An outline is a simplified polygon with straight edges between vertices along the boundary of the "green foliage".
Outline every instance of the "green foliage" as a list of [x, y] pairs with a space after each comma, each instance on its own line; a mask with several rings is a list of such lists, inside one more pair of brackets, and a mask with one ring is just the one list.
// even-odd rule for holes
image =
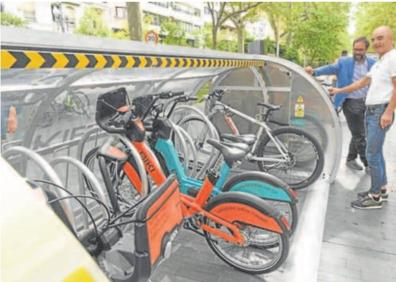
[[19, 18], [19, 17], [7, 12], [2, 12], [1, 11], [0, 16], [1, 25], [6, 26], [10, 26], [21, 27], [26, 26], [26, 22], [21, 18]]
[[205, 83], [199, 90], [196, 95], [196, 96], [198, 99], [197, 103], [203, 102], [203, 101], [208, 94], [209, 92], [209, 88], [210, 90], [211, 85], [210, 81], [209, 81]]
[[102, 15], [103, 14], [102, 10], [96, 7], [92, 6], [86, 8], [82, 17], [79, 25], [75, 32], [80, 34], [96, 36], [103, 37], [109, 37], [111, 34], [111, 32], [104, 21]]
[[161, 33], [166, 34], [166, 36], [163, 40], [162, 43], [170, 45], [188, 46], [186, 45], [188, 45], [185, 38], [185, 32], [175, 21], [171, 20], [167, 20], [161, 23]]
[[218, 40], [217, 35], [225, 23], [229, 20], [233, 22], [239, 34], [238, 38], [239, 48], [243, 53], [243, 39], [244, 22], [243, 15], [248, 13], [252, 9], [257, 7], [261, 3], [253, 2], [205, 2], [211, 16], [212, 22], [211, 21], [212, 43], [212, 48], [217, 49]]
[[204, 23], [204, 25], [201, 29], [200, 32], [203, 39], [203, 47], [207, 48], [211, 48], [212, 44], [212, 25], [209, 23]]
[[264, 51], [263, 49], [264, 54], [275, 54], [276, 50], [276, 42], [270, 39], [271, 38], [268, 38], [264, 39]]
[[112, 38], [124, 40], [128, 40], [129, 38], [129, 34], [127, 30], [123, 29], [124, 30], [120, 30], [112, 33], [111, 36]]
[[303, 63], [300, 55], [299, 54], [298, 50], [292, 46], [287, 46], [285, 49], [281, 48], [281, 54], [280, 52], [281, 57], [288, 60], [300, 65]]
[[396, 33], [396, 2], [380, 2], [376, 3], [359, 3], [357, 12], [356, 17], [356, 36], [366, 36], [370, 38], [373, 31], [377, 27], [385, 25], [390, 26], [394, 33]]
[[[301, 58], [305, 57], [307, 64], [317, 64], [322, 61], [333, 61], [339, 56], [341, 49], [348, 49], [350, 42], [346, 33], [347, 28], [350, 5], [349, 3], [340, 3], [324, 2], [320, 3], [306, 2], [301, 3], [291, 2], [280, 2], [274, 3], [266, 2], [261, 5], [260, 9], [265, 12], [275, 34], [275, 47], [277, 41], [281, 47], [279, 55], [290, 60], [301, 63]], [[270, 52], [272, 50], [265, 50]]]
[[226, 40], [224, 39], [219, 41], [217, 47], [218, 50], [232, 52], [238, 52], [238, 42], [235, 40]]
[[148, 14], [144, 14], [143, 19], [143, 23], [149, 25], [151, 25], [153, 23], [154, 19], [152, 15]]
[[[308, 61], [312, 64], [316, 63], [320, 60], [333, 61], [339, 54], [339, 50], [343, 47], [338, 35], [346, 30], [348, 16], [347, 11], [336, 13], [335, 9], [329, 9], [330, 3], [326, 4], [327, 3], [320, 3], [316, 9], [304, 10], [303, 16], [306, 18], [293, 28], [295, 34], [294, 39], [294, 45], [298, 47], [307, 57]], [[341, 3], [331, 3], [333, 6]], [[329, 10], [335, 11], [329, 14]]]

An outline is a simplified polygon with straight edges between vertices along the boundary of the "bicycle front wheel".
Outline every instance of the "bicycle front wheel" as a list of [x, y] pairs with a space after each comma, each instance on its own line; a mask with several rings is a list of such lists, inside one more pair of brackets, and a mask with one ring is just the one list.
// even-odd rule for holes
[[[263, 138], [258, 147], [256, 155], [260, 159], [258, 163], [260, 170], [267, 172], [276, 176], [284, 181], [294, 189], [299, 189], [307, 187], [319, 178], [324, 166], [324, 156], [323, 151], [317, 140], [310, 134], [300, 129], [292, 127], [282, 127], [272, 131], [273, 141], [268, 135]], [[282, 155], [278, 147], [280, 147], [286, 153], [286, 157]]]
[[[212, 214], [237, 226], [245, 240], [244, 245], [238, 245], [234, 243], [226, 241], [208, 232], [204, 232], [209, 245], [216, 255], [226, 263], [239, 270], [245, 272], [252, 274], [260, 274], [270, 272], [278, 268], [284, 262], [288, 255], [289, 247], [288, 233], [286, 227], [281, 220], [280, 214], [273, 209], [267, 206], [264, 201], [257, 197], [237, 192], [230, 192], [220, 194], [211, 200], [205, 209]], [[210, 226], [222, 232], [230, 232], [227, 228], [213, 222], [207, 221]], [[268, 240], [274, 243], [267, 244]]]
[[88, 114], [89, 105], [90, 105], [88, 97], [83, 93], [81, 92], [77, 92], [69, 95], [71, 95], [71, 107], [74, 112], [79, 115]]

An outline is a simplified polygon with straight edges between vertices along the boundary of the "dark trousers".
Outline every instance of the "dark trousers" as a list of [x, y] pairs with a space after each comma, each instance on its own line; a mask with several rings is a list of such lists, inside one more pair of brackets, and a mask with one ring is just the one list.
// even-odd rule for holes
[[363, 164], [366, 166], [368, 165], [366, 157], [366, 144], [365, 121], [365, 112], [366, 108], [364, 98], [360, 99], [346, 99], [343, 105], [343, 111], [346, 118], [347, 124], [352, 136], [349, 147], [349, 153], [348, 151], [347, 161], [356, 159], [359, 156]]

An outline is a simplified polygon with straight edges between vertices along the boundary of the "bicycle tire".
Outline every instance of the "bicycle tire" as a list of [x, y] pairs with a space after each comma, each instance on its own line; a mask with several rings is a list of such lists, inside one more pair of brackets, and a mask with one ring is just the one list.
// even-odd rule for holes
[[[134, 203], [137, 199], [138, 193], [131, 193], [130, 191], [137, 191], [130, 181], [126, 180], [125, 174], [123, 171], [123, 165], [117, 165], [113, 163], [107, 163], [107, 170], [109, 174], [110, 178], [111, 187], [105, 189], [107, 190], [109, 199], [113, 203], [117, 202], [116, 205], [120, 207], [121, 211], [127, 208]], [[94, 169], [96, 158], [97, 152], [100, 147], [95, 147], [89, 151], [86, 155], [84, 159], [84, 164], [92, 171], [97, 175], [100, 175], [101, 180], [104, 184], [107, 182], [103, 179], [103, 175], [100, 169]], [[93, 196], [96, 196], [89, 182], [84, 178], [87, 188]], [[133, 160], [128, 159], [128, 161], [134, 168], [135, 166]]]
[[49, 106], [49, 107], [46, 111], [35, 114], [38, 115], [37, 122], [37, 127], [41, 128], [45, 128], [53, 126], [59, 118], [57, 110], [55, 108], [55, 103], [56, 102], [52, 101]]
[[[97, 152], [99, 148], [100, 147], [95, 147], [91, 149], [90, 149], [83, 159], [83, 163], [98, 177], [99, 174], [101, 178], [102, 176], [100, 172], [101, 171], [96, 171], [94, 168], [94, 163], [96, 160]], [[83, 178], [86, 186], [91, 195], [91, 196], [96, 197], [98, 197], [97, 196], [90, 183], [87, 178], [83, 174]], [[102, 179], [99, 180], [102, 182]]]
[[[270, 272], [280, 267], [288, 256], [289, 246], [288, 232], [280, 217], [279, 213], [265, 204], [263, 200], [254, 196], [238, 192], [226, 192], [215, 197], [206, 205], [205, 210], [222, 219], [235, 224], [241, 231], [247, 239], [244, 246], [239, 246], [225, 241], [217, 237], [213, 237], [210, 233], [204, 231], [207, 242], [214, 253], [222, 260], [229, 265], [243, 272], [254, 274], [261, 274]], [[249, 235], [253, 233], [255, 237], [259, 234], [263, 236], [269, 235], [278, 237], [278, 244], [264, 247], [258, 244], [254, 241], [250, 241]], [[253, 223], [251, 218], [249, 218], [249, 214], [255, 214], [257, 220]], [[238, 252], [243, 251], [243, 258], [238, 262]], [[255, 261], [251, 263], [247, 262], [246, 254]], [[215, 224], [211, 226], [218, 229], [222, 227]], [[274, 258], [265, 263], [265, 259], [272, 257]], [[279, 229], [276, 233], [273, 226]], [[224, 244], [228, 249], [223, 248]], [[253, 232], [248, 234], [245, 232]], [[274, 249], [274, 253], [270, 252]], [[229, 253], [235, 251], [237, 253]], [[265, 252], [265, 256], [261, 255]], [[255, 231], [260, 233], [254, 233]]]
[[[259, 197], [265, 201], [268, 205], [273, 207], [286, 217], [290, 225], [290, 235], [292, 235], [297, 227], [298, 219], [298, 212], [296, 200], [294, 196], [291, 192], [289, 186], [283, 181], [275, 176], [262, 172], [256, 171], [254, 172], [247, 172], [239, 174], [233, 177], [227, 181], [222, 190], [222, 192], [237, 191], [255, 195]], [[276, 194], [280, 193], [282, 196], [286, 196], [290, 199], [289, 201], [279, 200], [275, 200], [273, 197], [271, 198], [261, 194], [257, 189], [260, 188], [255, 185], [251, 187], [245, 187], [245, 189], [237, 186], [239, 184], [243, 184], [246, 180], [249, 185], [249, 181], [258, 181], [264, 183], [264, 187], [269, 189], [270, 194]]]
[[90, 104], [87, 95], [81, 92], [75, 92], [77, 93], [69, 94], [70, 95], [71, 95], [72, 110], [77, 114], [82, 115], [88, 115], [88, 109]]
[[[83, 162], [98, 178], [100, 175], [100, 180], [102, 183], [106, 183], [106, 182], [102, 173], [100, 169], [101, 168], [95, 167], [97, 164], [97, 153], [99, 149], [99, 147], [95, 147], [88, 151], [88, 152], [84, 158]], [[112, 209], [114, 212], [114, 206], [117, 205], [118, 207], [118, 203], [116, 203], [116, 197], [106, 186], [107, 195], [112, 205]], [[91, 184], [85, 176], [83, 174], [83, 178], [87, 189], [93, 197], [97, 197], [97, 196], [93, 189]]]
[[328, 143], [328, 137], [327, 133], [320, 120], [314, 116], [313, 115], [305, 114], [304, 118], [294, 118], [290, 120], [290, 125], [293, 127], [301, 128], [301, 129], [306, 131], [307, 132], [315, 132], [315, 136], [314, 136], [321, 146], [322, 150], [326, 151]]
[[[273, 161], [257, 161], [260, 170], [274, 175], [286, 182], [292, 189], [301, 189], [310, 185], [319, 178], [323, 170], [324, 164], [324, 154], [322, 149], [317, 140], [310, 134], [300, 129], [292, 127], [282, 127], [276, 129], [271, 132], [272, 136], [279, 142], [280, 142], [287, 148], [289, 155], [294, 161], [291, 163], [283, 165], [281, 161], [277, 162]], [[266, 155], [279, 153], [268, 135], [265, 135], [261, 140], [255, 155], [258, 157], [265, 157]], [[299, 163], [298, 160], [298, 154], [295, 152], [291, 152], [292, 149], [300, 145], [309, 146], [310, 143], [313, 150], [313, 159], [310, 160], [308, 164], [306, 159]], [[301, 169], [307, 166], [313, 167], [312, 171], [305, 171]], [[308, 175], [303, 177], [299, 176], [301, 172]], [[299, 166], [300, 170], [296, 170], [294, 174], [292, 169], [297, 169]], [[294, 138], [286, 138], [288, 135]], [[299, 139], [302, 139], [300, 141], [294, 142]]]

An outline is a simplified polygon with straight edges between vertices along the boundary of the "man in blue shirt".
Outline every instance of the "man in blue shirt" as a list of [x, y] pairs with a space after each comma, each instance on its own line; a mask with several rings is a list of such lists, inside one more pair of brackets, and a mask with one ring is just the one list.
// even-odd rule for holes
[[[352, 136], [350, 143], [346, 164], [349, 168], [357, 170], [363, 170], [362, 166], [358, 164], [356, 160], [358, 156], [368, 172], [369, 169], [366, 157], [366, 139], [364, 118], [366, 108], [365, 103], [368, 87], [364, 87], [349, 94], [345, 93], [339, 94], [335, 96], [334, 105], [337, 109], [341, 105], [346, 118], [347, 124]], [[314, 76], [329, 75], [337, 75], [337, 87], [341, 88], [361, 79], [368, 73], [375, 61], [375, 60], [366, 56], [366, 53], [369, 46], [369, 42], [366, 37], [358, 37], [353, 43], [353, 57], [340, 57], [337, 62], [333, 64], [324, 66], [314, 69], [309, 66], [305, 68], [306, 72]]]

